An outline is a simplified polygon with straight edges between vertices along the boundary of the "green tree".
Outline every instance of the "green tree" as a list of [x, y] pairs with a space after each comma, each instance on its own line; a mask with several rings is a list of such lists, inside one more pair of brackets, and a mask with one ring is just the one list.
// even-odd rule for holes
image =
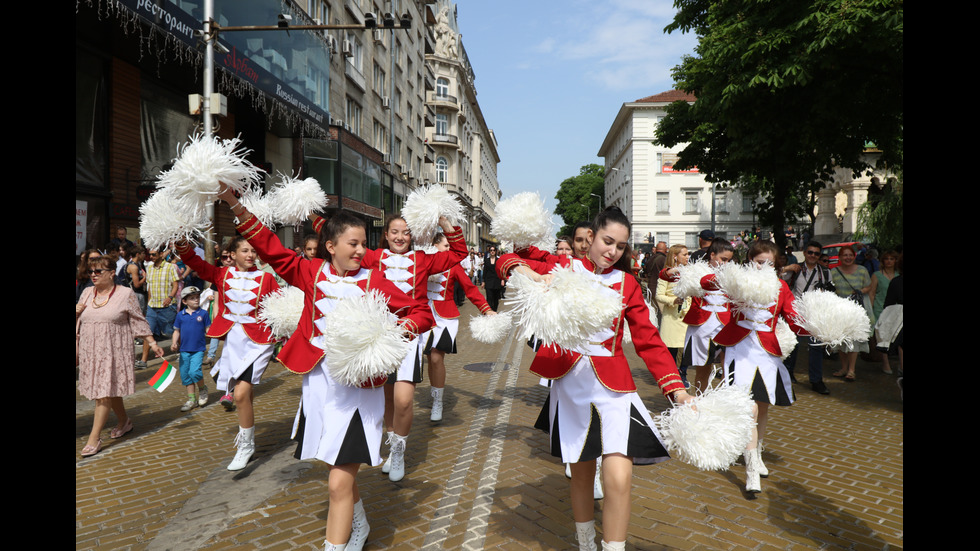
[[666, 119], [656, 129], [657, 142], [669, 147], [687, 142], [676, 165], [681, 168], [697, 167], [711, 182], [729, 182], [736, 187], [747, 186], [764, 200], [759, 214], [769, 218], [778, 241], [782, 239], [782, 219], [810, 199], [814, 179], [826, 176], [833, 165], [851, 168], [857, 172], [871, 168], [861, 157], [869, 141], [885, 152], [881, 160], [895, 165], [901, 158], [903, 135], [903, 4], [901, 0], [816, 0], [808, 2], [782, 2], [767, 0], [674, 0], [678, 13], [665, 32], [696, 32], [699, 40], [695, 55], [684, 57], [673, 73], [677, 88], [697, 96], [693, 104], [681, 101], [668, 106]]
[[858, 223], [859, 229], [855, 235], [856, 239], [877, 243], [879, 250], [892, 249], [904, 243], [903, 179], [901, 170], [896, 177], [890, 180], [885, 187], [883, 195], [876, 201], [869, 201], [862, 205], [858, 215]]
[[579, 175], [567, 178], [561, 184], [555, 197], [558, 202], [554, 213], [561, 216], [564, 224], [557, 235], [571, 235], [575, 225], [583, 221], [590, 221], [598, 213], [600, 206], [600, 199], [604, 193], [604, 166], [596, 164], [589, 164], [581, 167]]

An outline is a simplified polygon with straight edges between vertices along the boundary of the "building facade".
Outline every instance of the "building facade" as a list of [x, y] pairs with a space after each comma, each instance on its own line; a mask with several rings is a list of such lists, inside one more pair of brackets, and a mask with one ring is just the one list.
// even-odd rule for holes
[[[385, 215], [398, 212], [411, 189], [435, 180], [436, 149], [425, 138], [437, 122], [428, 100], [437, 83], [426, 57], [435, 52], [435, 0], [214, 0], [214, 19], [220, 27], [275, 24], [280, 13], [292, 17], [291, 25], [364, 25], [370, 13], [378, 20], [378, 29], [346, 29], [221, 32], [218, 40], [227, 52], [215, 53], [215, 90], [227, 99], [227, 112], [215, 118], [215, 133], [222, 138], [238, 136], [250, 151], [249, 160], [268, 171], [267, 188], [280, 174], [316, 178], [330, 197], [327, 215], [341, 208], [368, 221], [370, 247], [377, 244]], [[76, 251], [105, 245], [121, 225], [131, 240], [138, 238], [139, 205], [154, 191], [155, 178], [176, 157], [178, 144], [201, 127], [201, 114], [190, 114], [188, 95], [202, 93], [203, 56], [195, 33], [204, 18], [200, 4], [167, 0], [149, 3], [138, 0], [92, 0], [80, 2], [76, 11]], [[236, 233], [228, 209], [216, 209], [215, 232], [218, 243]], [[313, 230], [308, 226], [301, 228], [281, 228], [278, 234], [288, 246]], [[383, 29], [385, 14], [394, 14], [394, 24]], [[476, 243], [478, 230], [473, 227], [467, 237]]]
[[669, 245], [684, 244], [693, 250], [699, 248], [697, 236], [700, 231], [713, 228], [717, 236], [732, 239], [741, 231], [751, 229], [755, 224], [753, 209], [755, 197], [746, 197], [740, 191], [711, 184], [695, 169], [681, 171], [673, 168], [683, 144], [669, 148], [654, 143], [656, 126], [666, 115], [666, 106], [677, 100], [693, 102], [694, 96], [673, 90], [623, 104], [611, 126], [598, 153], [604, 159], [605, 173], [604, 205], [618, 205], [633, 223], [633, 245], [645, 249], [661, 240]]
[[456, 5], [445, 0], [439, 0], [434, 4], [435, 20], [431, 27], [435, 38], [434, 51], [426, 54], [426, 62], [435, 79], [435, 90], [428, 93], [426, 104], [433, 114], [435, 125], [426, 129], [426, 142], [434, 151], [434, 163], [426, 175], [427, 181], [441, 184], [458, 197], [466, 210], [464, 233], [470, 245], [482, 248], [495, 241], [488, 233], [501, 192], [497, 178], [497, 166], [500, 162], [495, 134], [488, 127], [478, 103], [474, 72], [462, 43], [458, 27]]

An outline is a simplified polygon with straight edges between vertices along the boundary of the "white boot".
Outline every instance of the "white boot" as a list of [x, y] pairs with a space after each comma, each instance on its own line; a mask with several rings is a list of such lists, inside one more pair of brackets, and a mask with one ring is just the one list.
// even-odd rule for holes
[[401, 436], [397, 434], [393, 434], [393, 441], [391, 447], [391, 452], [390, 456], [391, 464], [389, 475], [389, 479], [393, 482], [399, 481], [404, 477], [405, 471], [405, 458], [406, 442], [407, 436]]
[[610, 542], [602, 541], [602, 547], [603, 551], [625, 551], [625, 541], [619, 542]]
[[234, 458], [227, 468], [230, 471], [236, 471], [244, 469], [254, 452], [254, 426], [248, 429], [240, 427], [240, 431], [236, 437], [235, 444], [238, 449]]
[[601, 467], [602, 459], [600, 456], [596, 461], [596, 470], [594, 480], [594, 500], [603, 499], [604, 496], [603, 489], [601, 479]]
[[367, 539], [370, 530], [370, 526], [368, 522], [363, 504], [363, 500], [359, 500], [354, 506], [354, 510], [351, 534], [347, 546], [347, 551], [361, 551]]
[[746, 466], [746, 491], [750, 493], [757, 493], [761, 492], [761, 482], [758, 467], [758, 448], [744, 451], [744, 458]]
[[575, 523], [576, 529], [576, 534], [579, 546], [579, 551], [597, 551], [597, 547], [595, 541], [596, 534], [595, 529], [594, 520], [592, 521]]
[[571, 474], [570, 463], [565, 463], [565, 474], [566, 478], [571, 479]]
[[324, 547], [324, 551], [345, 551], [348, 544], [332, 544], [328, 541], [325, 540]]
[[769, 476], [769, 472], [767, 468], [762, 459], [761, 454], [764, 449], [763, 442], [761, 439], [758, 441], [758, 445], [756, 449], [757, 465], [757, 469], [761, 478], [766, 478]]
[[391, 460], [390, 447], [393, 442], [394, 431], [387, 431], [387, 438], [385, 443], [389, 446], [389, 455], [383, 464], [381, 468], [382, 473], [387, 474], [391, 471]]
[[443, 397], [444, 389], [440, 388], [432, 387], [431, 390], [433, 401], [430, 417], [430, 421], [436, 422], [441, 421], [443, 416]]

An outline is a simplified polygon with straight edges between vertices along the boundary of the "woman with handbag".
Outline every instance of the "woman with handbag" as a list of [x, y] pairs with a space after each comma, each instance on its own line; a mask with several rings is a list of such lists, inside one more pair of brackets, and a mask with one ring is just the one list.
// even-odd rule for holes
[[[856, 254], [852, 246], [843, 246], [838, 253], [840, 265], [831, 270], [831, 274], [838, 296], [852, 300], [862, 305], [871, 317], [870, 301], [866, 294], [871, 290], [871, 278], [866, 268], [855, 263]], [[843, 378], [848, 382], [854, 382], [856, 361], [859, 352], [869, 352], [868, 341], [861, 341], [838, 349], [842, 365], [841, 369], [832, 375]]]

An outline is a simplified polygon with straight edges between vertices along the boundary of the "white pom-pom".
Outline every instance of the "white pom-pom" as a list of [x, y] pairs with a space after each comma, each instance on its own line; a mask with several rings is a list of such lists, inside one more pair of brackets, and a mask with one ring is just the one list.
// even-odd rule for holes
[[686, 404], [676, 404], [669, 410], [656, 417], [654, 421], [662, 435], [668, 451], [682, 461], [704, 471], [724, 470], [731, 466], [743, 452], [751, 437], [751, 430], [755, 423], [753, 416], [753, 401], [748, 387], [731, 385], [720, 385], [710, 388]]
[[281, 182], [270, 191], [277, 221], [283, 225], [294, 226], [303, 224], [308, 218], [311, 213], [321, 211], [327, 207], [329, 198], [316, 179], [308, 178], [301, 180], [280, 174]]
[[727, 296], [734, 306], [750, 306], [755, 307], [768, 305], [777, 301], [780, 292], [781, 284], [773, 266], [769, 264], [758, 265], [753, 262], [743, 265], [728, 262], [719, 266], [715, 271], [716, 275], [715, 281], [719, 289]]
[[251, 214], [257, 217], [262, 224], [274, 232], [278, 222], [274, 198], [267, 194], [263, 194], [262, 190], [257, 186], [247, 189], [241, 196], [240, 202]]
[[509, 281], [507, 303], [516, 305], [512, 311], [517, 317], [525, 339], [535, 336], [545, 346], [554, 344], [566, 349], [572, 349], [586, 342], [594, 333], [611, 327], [614, 320], [621, 312], [623, 305], [618, 293], [604, 286], [593, 276], [566, 268], [556, 268], [551, 272], [554, 276], [550, 285], [536, 282], [516, 271]]
[[185, 240], [195, 242], [203, 238], [210, 224], [205, 210], [178, 199], [171, 190], [166, 188], [157, 190], [140, 206], [140, 237], [149, 250], [158, 250], [168, 247], [171, 242]]
[[257, 316], [258, 320], [268, 326], [272, 333], [277, 338], [289, 337], [296, 329], [303, 313], [305, 299], [303, 291], [293, 286], [286, 286], [276, 291], [265, 295], [260, 302]]
[[674, 286], [673, 291], [674, 295], [681, 298], [694, 297], [703, 297], [705, 291], [701, 285], [701, 279], [705, 276], [714, 273], [710, 265], [705, 261], [699, 261], [677, 266], [676, 266], [678, 278]]
[[547, 240], [553, 243], [555, 231], [550, 212], [545, 209], [544, 202], [536, 192], [522, 192], [501, 201], [497, 205], [490, 230], [492, 235], [503, 241], [513, 242], [515, 248], [522, 248], [533, 244], [542, 243]]
[[372, 379], [383, 376], [395, 370], [410, 350], [410, 342], [405, 336], [396, 316], [389, 311], [386, 298], [375, 290], [364, 295], [340, 300], [334, 310], [324, 316], [324, 334], [330, 337], [326, 340], [325, 357], [333, 378], [344, 385], [358, 386]]
[[429, 243], [440, 230], [439, 217], [444, 215], [452, 226], [458, 226], [460, 221], [464, 219], [462, 204], [441, 185], [435, 184], [414, 189], [408, 196], [403, 205], [401, 214], [412, 233], [413, 241], [422, 244]]
[[781, 357], [784, 361], [789, 356], [798, 343], [797, 336], [790, 327], [788, 323], [781, 317], [777, 320], [775, 333], [781, 353]]
[[494, 315], [483, 315], [471, 317], [470, 328], [473, 338], [482, 343], [491, 344], [499, 342], [508, 335], [514, 322], [510, 313], [507, 312]]
[[190, 141], [178, 148], [178, 156], [174, 161], [173, 168], [159, 175], [158, 188], [173, 188], [174, 196], [179, 197], [186, 195], [206, 196], [198, 199], [203, 202], [213, 201], [220, 190], [220, 182], [225, 182], [230, 188], [239, 193], [260, 182], [260, 170], [244, 158], [250, 151], [240, 146], [242, 142], [238, 137], [226, 140], [199, 134], [190, 137]]
[[801, 326], [815, 339], [821, 343], [832, 346], [850, 346], [854, 343], [868, 340], [871, 333], [871, 324], [864, 307], [851, 300], [837, 296], [836, 293], [822, 290], [812, 290], [804, 293], [794, 301], [795, 309], [798, 315], [797, 323]]

